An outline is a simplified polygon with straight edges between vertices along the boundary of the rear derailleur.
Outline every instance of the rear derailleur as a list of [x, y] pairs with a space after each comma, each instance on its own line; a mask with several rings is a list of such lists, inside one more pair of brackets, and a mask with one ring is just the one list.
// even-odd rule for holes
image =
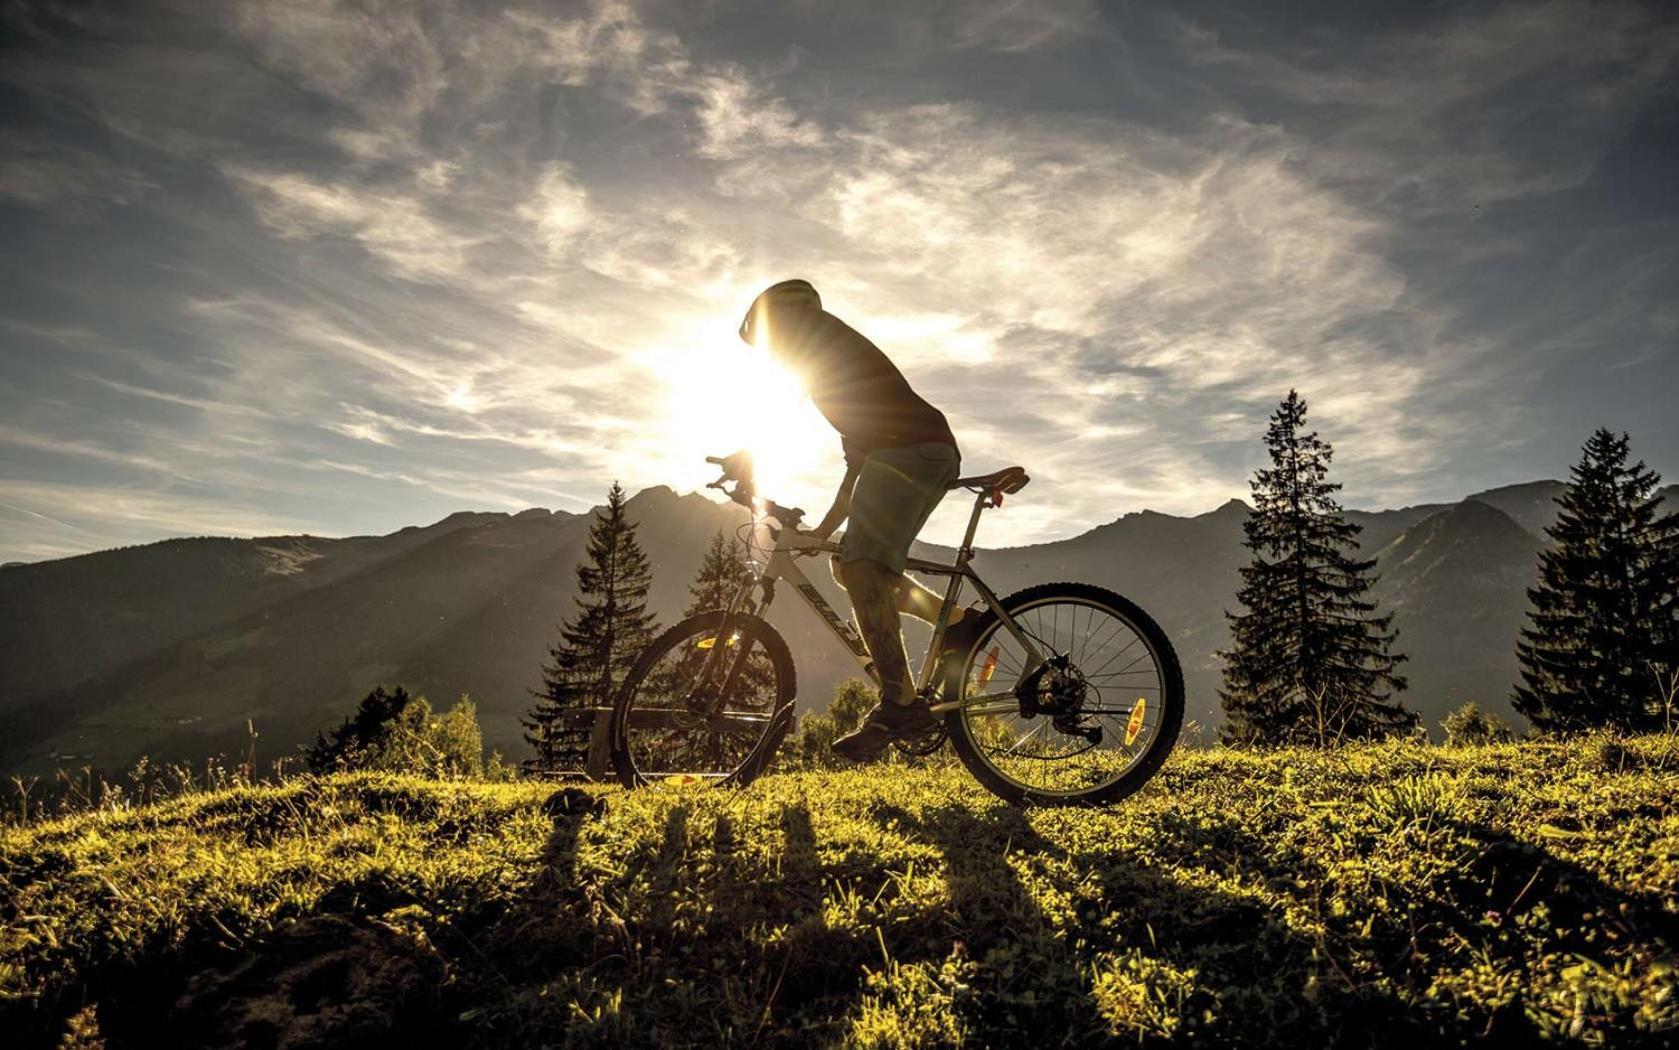
[[1044, 715], [1049, 716], [1055, 729], [1065, 735], [1083, 738], [1092, 747], [1100, 744], [1103, 735], [1101, 726], [1090, 716], [1083, 714], [1083, 706], [1091, 690], [1087, 680], [1066, 654], [1062, 654], [1045, 661], [1022, 680], [1016, 692], [1021, 718], [1029, 719]]

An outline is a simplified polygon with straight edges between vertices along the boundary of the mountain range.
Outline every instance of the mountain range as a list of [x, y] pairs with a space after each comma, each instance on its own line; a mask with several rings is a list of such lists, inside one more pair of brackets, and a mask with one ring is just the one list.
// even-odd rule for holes
[[[518, 724], [560, 621], [574, 611], [575, 567], [582, 557], [591, 515], [533, 509], [517, 513], [466, 512], [380, 537], [181, 538], [46, 562], [0, 566], [0, 771], [43, 772], [59, 766], [122, 768], [144, 753], [161, 760], [244, 753], [254, 727], [262, 760], [288, 754], [345, 715], [374, 684], [399, 683], [444, 705], [465, 692], [477, 701], [487, 744], [516, 759], [525, 752]], [[1481, 492], [1455, 503], [1347, 513], [1361, 528], [1361, 550], [1377, 561], [1375, 596], [1393, 616], [1410, 688], [1401, 699], [1429, 724], [1470, 698], [1520, 725], [1506, 700], [1516, 676], [1514, 645], [1561, 482], [1540, 481]], [[1149, 610], [1170, 635], [1184, 665], [1190, 717], [1211, 737], [1218, 720], [1219, 649], [1229, 641], [1225, 610], [1234, 609], [1247, 505], [1234, 499], [1211, 512], [1187, 518], [1142, 510], [1063, 541], [980, 551], [975, 566], [999, 593], [1051, 579], [1083, 580], [1116, 589]], [[709, 538], [744, 521], [740, 508], [660, 487], [638, 493], [627, 506], [654, 569], [650, 606], [665, 624], [675, 621]], [[785, 595], [770, 612], [797, 656], [801, 709], [820, 708], [854, 665], [809, 612]], [[809, 573], [841, 611], [849, 607], [820, 568]], [[926, 634], [912, 626], [907, 632], [914, 665]], [[926, 543], [917, 553], [947, 557], [950, 550]]]

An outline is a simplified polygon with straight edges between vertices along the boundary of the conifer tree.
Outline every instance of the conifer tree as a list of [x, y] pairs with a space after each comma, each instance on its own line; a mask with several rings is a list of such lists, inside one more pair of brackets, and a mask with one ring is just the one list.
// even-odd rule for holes
[[532, 693], [537, 701], [524, 718], [525, 738], [537, 752], [525, 763], [527, 770], [585, 769], [591, 742], [591, 720], [580, 712], [610, 705], [617, 685], [656, 631], [656, 617], [645, 608], [650, 582], [650, 565], [636, 538], [636, 526], [627, 519], [625, 491], [614, 481], [606, 506], [590, 525], [586, 561], [577, 566], [577, 614], [560, 625], [558, 642], [550, 648], [550, 662], [542, 666], [543, 688]]
[[1343, 739], [1377, 736], [1414, 727], [1417, 716], [1390, 698], [1407, 685], [1394, 669], [1405, 657], [1390, 651], [1396, 635], [1369, 597], [1374, 561], [1354, 558], [1359, 527], [1345, 520], [1334, 494], [1341, 486], [1326, 479], [1333, 449], [1314, 432], [1304, 432], [1306, 404], [1293, 389], [1273, 415], [1265, 437], [1272, 466], [1257, 471], [1251, 485], [1255, 509], [1243, 526], [1253, 561], [1243, 569], [1238, 599], [1247, 611], [1228, 615], [1234, 644], [1224, 653], [1224, 684], [1220, 694], [1227, 718], [1223, 733], [1227, 741], [1254, 743], [1309, 742], [1320, 746]]
[[752, 570], [739, 539], [727, 539], [720, 528], [712, 539], [696, 578], [689, 588], [691, 599], [682, 614], [685, 618], [700, 612], [727, 608], [742, 583], [750, 577]]
[[305, 760], [311, 772], [322, 773], [360, 765], [366, 756], [380, 750], [388, 739], [393, 726], [412, 702], [410, 694], [400, 684], [387, 693], [386, 687], [380, 684], [362, 699], [354, 716], [332, 731], [331, 738], [318, 732], [316, 744], [305, 749]]
[[[750, 579], [753, 570], [741, 541], [727, 538], [722, 530], [716, 531], [690, 589], [691, 600], [683, 612], [683, 617], [726, 609], [742, 583]], [[773, 663], [762, 647], [754, 646], [747, 661], [733, 672], [735, 685], [728, 706], [739, 710], [761, 707], [767, 715], [775, 691], [776, 675]], [[672, 697], [688, 691], [704, 663], [709, 650], [696, 649], [667, 665], [662, 663], [649, 680], [651, 695]], [[705, 735], [672, 734], [666, 743], [670, 749], [659, 759], [674, 767], [684, 761], [705, 762], [705, 758], [680, 758], [676, 750], [694, 747], [699, 741], [711, 742]], [[753, 613], [752, 595], [748, 594], [737, 612]], [[652, 748], [651, 742], [644, 742], [643, 747]]]
[[1660, 478], [1641, 461], [1628, 466], [1629, 438], [1599, 428], [1583, 446], [1555, 522], [1546, 530], [1555, 545], [1539, 555], [1539, 584], [1528, 591], [1531, 607], [1517, 647], [1523, 680], [1514, 691], [1513, 705], [1539, 729], [1565, 731], [1607, 725], [1631, 732], [1665, 729], [1662, 683], [1679, 665], [1679, 603], [1679, 514], [1663, 513], [1656, 491]]

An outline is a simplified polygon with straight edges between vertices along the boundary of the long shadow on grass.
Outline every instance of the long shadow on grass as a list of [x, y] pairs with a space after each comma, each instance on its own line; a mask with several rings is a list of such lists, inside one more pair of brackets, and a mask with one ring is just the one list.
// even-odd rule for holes
[[[465, 1042], [507, 1045], [557, 1039], [578, 1022], [572, 1013], [530, 1008], [533, 989], [557, 987], [555, 1007], [621, 989], [636, 1035], [669, 1043], [793, 1044], [832, 1041], [866, 994], [864, 971], [920, 963], [944, 995], [932, 1007], [957, 1013], [978, 1043], [1000, 1046], [1176, 1039], [1195, 1045], [1413, 1046], [1437, 1041], [1525, 1046], [1540, 1036], [1518, 1001], [1496, 1008], [1474, 1000], [1451, 1002], [1427, 994], [1436, 975], [1464, 973], [1486, 958], [1519, 977], [1537, 956], [1529, 933], [1514, 922], [1542, 902], [1555, 929], [1546, 948], [1606, 959], [1604, 938], [1671, 956], [1676, 921], [1653, 896], [1626, 893], [1572, 861], [1483, 824], [1461, 824], [1449, 847], [1463, 862], [1427, 882], [1376, 879], [1382, 902], [1357, 898], [1338, 914], [1324, 897], [1337, 891], [1333, 856], [1287, 856], [1227, 814], [1165, 811], [1142, 848], [1117, 847], [1101, 840], [1101, 814], [1047, 813], [961, 803], [876, 805], [866, 817], [904, 840], [936, 849], [947, 891], [941, 898], [901, 886], [851, 836], [827, 850], [809, 808], [798, 801], [778, 811], [782, 853], [769, 865], [737, 858], [738, 839], [763, 842], [720, 812], [714, 828], [694, 828], [690, 808], [679, 801], [663, 814], [663, 832], [622, 857], [612, 887], [647, 887], [627, 924], [606, 900], [588, 900], [578, 891], [574, 826], [559, 825], [536, 886], [481, 939], [501, 971], [501, 993], [485, 978], [474, 983]], [[1636, 1043], [1630, 1007], [1591, 1006], [1585, 1018], [1593, 1030]]]
[[[1412, 1044], [1418, 1036], [1397, 999], [1351, 981], [1343, 986], [1316, 946], [1251, 897], [1191, 882], [1192, 869], [1164, 869], [1098, 845], [1068, 848], [1039, 834], [1028, 813], [1016, 808], [943, 805], [915, 812], [891, 806], [881, 812], [942, 851], [949, 879], [953, 927], [964, 940], [976, 996], [966, 1007], [975, 1031], [1005, 1043], [1037, 1033], [1081, 1043], [1114, 1031], [1129, 1041], [1175, 1035], [1210, 1044], [1301, 1043], [1359, 1046]], [[1227, 823], [1180, 818], [1166, 837], [1183, 839], [1177, 854], [1188, 858], [1196, 841], [1239, 842], [1243, 832]]]
[[[577, 905], [575, 853], [579, 830], [599, 803], [584, 791], [557, 792], [544, 808], [555, 822], [529, 883], [513, 898], [495, 880], [429, 885], [402, 871], [374, 870], [334, 885], [306, 908], [295, 909], [270, 933], [249, 939], [237, 933], [250, 921], [234, 899], [222, 913], [193, 916], [178, 936], [87, 962], [78, 977], [22, 1017], [6, 1010], [6, 1033], [18, 1046], [56, 1046], [70, 1023], [112, 1048], [174, 1045], [217, 1047], [404, 1045], [460, 1047], [461, 1013], [515, 985], [503, 969], [512, 959], [525, 966], [573, 967], [594, 948], [600, 926]], [[217, 801], [192, 811], [201, 835], [219, 834], [234, 850], [267, 843], [289, 829], [315, 797], [307, 787], [298, 799]], [[429, 821], [436, 851], [471, 849], [472, 836], [494, 829], [438, 820], [438, 802], [429, 796], [374, 785], [362, 788], [357, 804], [372, 813], [391, 812], [413, 821]], [[469, 990], [473, 1001], [465, 1004], [453, 989]]]
[[[1428, 884], [1386, 884], [1383, 905], [1333, 913], [1323, 899], [1336, 857], [1287, 857], [1227, 814], [1164, 811], [1142, 848], [1104, 842], [1102, 814], [1040, 812], [962, 802], [878, 804], [862, 818], [937, 853], [946, 893], [894, 877], [854, 837], [828, 844], [803, 801], [779, 809], [780, 855], [764, 861], [764, 833], [740, 832], [727, 810], [697, 828], [694, 807], [679, 798], [660, 814], [663, 826], [609, 861], [618, 874], [582, 879], [576, 851], [596, 801], [581, 792], [549, 802], [554, 827], [527, 882], [464, 904], [375, 875], [337, 888], [288, 930], [228, 954], [210, 930], [196, 930], [168, 956], [169, 967], [104, 969], [87, 987], [109, 1046], [146, 1045], [162, 1038], [202, 1045], [269, 1045], [315, 1035], [314, 1046], [400, 1041], [408, 1045], [540, 1045], [583, 1036], [607, 1043], [806, 1045], [832, 1041], [867, 993], [864, 971], [917, 963], [938, 988], [904, 988], [906, 1010], [919, 1003], [957, 1014], [980, 1045], [1043, 1045], [1164, 1041], [1169, 1033], [1192, 1045], [1386, 1046], [1471, 1041], [1521, 1045], [1538, 1035], [1518, 1003], [1498, 1009], [1425, 998], [1433, 974], [1464, 972], [1482, 957], [1522, 975], [1535, 949], [1522, 917], [1543, 903], [1555, 932], [1545, 950], [1614, 962], [1622, 944], [1671, 957], [1677, 919], [1651, 896], [1626, 893], [1581, 866], [1484, 824], [1454, 824], [1464, 862]], [[1585, 1021], [1595, 1030], [1636, 1042], [1629, 1007], [1590, 1005]], [[1284, 921], [1281, 898], [1323, 926], [1321, 937]], [[576, 1004], [607, 1004], [622, 994], [622, 1016], [580, 1017]], [[412, 904], [433, 916], [411, 922], [395, 917]]]
[[[1662, 959], [1672, 960], [1679, 945], [1679, 918], [1659, 895], [1633, 892], [1612, 884], [1587, 867], [1486, 823], [1447, 819], [1441, 827], [1456, 834], [1454, 849], [1459, 862], [1430, 884], [1392, 886], [1390, 905], [1355, 931], [1355, 915], [1324, 916], [1327, 937], [1359, 952], [1420, 1000], [1437, 973], [1482, 968], [1517, 977], [1523, 987], [1519, 997], [1496, 1006], [1477, 1000], [1453, 1004], [1463, 1012], [1462, 1032], [1486, 1042], [1520, 1046], [1561, 1039], [1571, 1026], [1606, 1045], [1672, 1045], [1651, 1029], [1648, 1016], [1639, 1027], [1640, 998], [1615, 994], [1578, 995], [1560, 971], [1578, 964], [1614, 971], [1626, 964], [1642, 972]], [[1529, 1002], [1531, 983], [1542, 977], [1548, 1003]], [[1543, 1029], [1535, 1020], [1548, 1017]]]
[[[1412, 1046], [1440, 1040], [1520, 1047], [1561, 1037], [1572, 1009], [1585, 1029], [1615, 1044], [1643, 1045], [1659, 1038], [1636, 1022], [1640, 999], [1592, 996], [1578, 1003], [1558, 970], [1587, 958], [1608, 972], [1628, 963], [1647, 968], [1679, 947], [1679, 918], [1654, 894], [1627, 892], [1578, 863], [1484, 823], [1452, 822], [1440, 848], [1454, 862], [1433, 878], [1408, 881], [1399, 867], [1364, 888], [1382, 899], [1354, 896], [1339, 914], [1323, 897], [1336, 887], [1331, 858], [1286, 858], [1228, 816], [1165, 812], [1158, 820], [1146, 857], [1087, 841], [1081, 816], [947, 805], [914, 811], [887, 806], [879, 814], [938, 847], [947, 865], [954, 921], [966, 934], [979, 1000], [970, 1007], [978, 1031], [1011, 1032], [1027, 1021], [1040, 1031], [1094, 1033], [1105, 1025], [1096, 999], [1111, 1015], [1128, 997], [1093, 994], [1088, 975], [1093, 960], [1149, 987], [1132, 1004], [1160, 1004], [1132, 1015], [1150, 1025], [1170, 1012], [1188, 1021], [1180, 1033], [1194, 1042], [1279, 1045]], [[1437, 978], [1489, 966], [1524, 985], [1537, 964], [1543, 967], [1549, 1001], [1536, 1011], [1528, 993], [1496, 1006], [1470, 990], [1457, 1002], [1431, 988]], [[1284, 921], [1274, 897], [1286, 898], [1324, 932], [1310, 935]], [[1053, 840], [1036, 830], [1045, 823], [1063, 833]], [[1519, 921], [1542, 908], [1539, 926]], [[1549, 1031], [1534, 1022], [1539, 1014], [1551, 1017]], [[1031, 1009], [1049, 997], [1055, 1010]]]
[[[462, 985], [468, 1019], [463, 1045], [550, 1045], [572, 1040], [630, 1045], [810, 1045], [834, 1034], [837, 1022], [856, 1001], [863, 963], [880, 960], [878, 940], [860, 930], [832, 928], [824, 919], [822, 902], [832, 883], [821, 862], [810, 811], [801, 803], [783, 807], [775, 816], [784, 849], [767, 863], [761, 851], [767, 829], [741, 834], [731, 813], [706, 806], [700, 819], [686, 802], [674, 801], [662, 814], [662, 835], [635, 842], [623, 856], [610, 858], [616, 875], [578, 880], [574, 863], [548, 865], [519, 906], [500, 917], [480, 941], [497, 963], [500, 987], [479, 980]], [[595, 1015], [603, 1003], [622, 1020]], [[559, 856], [572, 860], [574, 847], [561, 846]]]

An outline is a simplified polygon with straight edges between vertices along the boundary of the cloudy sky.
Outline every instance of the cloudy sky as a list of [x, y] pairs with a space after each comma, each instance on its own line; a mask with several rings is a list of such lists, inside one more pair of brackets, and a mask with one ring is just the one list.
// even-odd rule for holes
[[789, 275], [812, 279], [833, 311], [873, 337], [951, 420], [972, 471], [1023, 462], [1037, 479], [981, 536], [996, 544], [1064, 537], [1142, 507], [1193, 514], [1245, 493], [1265, 416], [1292, 385], [1306, 396], [1352, 506], [1396, 506], [1564, 472], [1592, 426], [1630, 430], [1636, 452], [1670, 477], [1678, 472], [1679, 30], [1661, 3], [1322, 4], [1033, 2], [755, 4], [708, 0], [534, 4], [257, 2], [55, 5], [22, 1], [0, 17], [0, 561], [40, 559], [181, 534], [380, 533], [463, 509], [590, 508], [612, 481], [690, 489], [709, 479], [700, 457], [757, 442], [785, 500], [820, 510], [839, 471], [838, 439], [732, 332], [755, 288]]

